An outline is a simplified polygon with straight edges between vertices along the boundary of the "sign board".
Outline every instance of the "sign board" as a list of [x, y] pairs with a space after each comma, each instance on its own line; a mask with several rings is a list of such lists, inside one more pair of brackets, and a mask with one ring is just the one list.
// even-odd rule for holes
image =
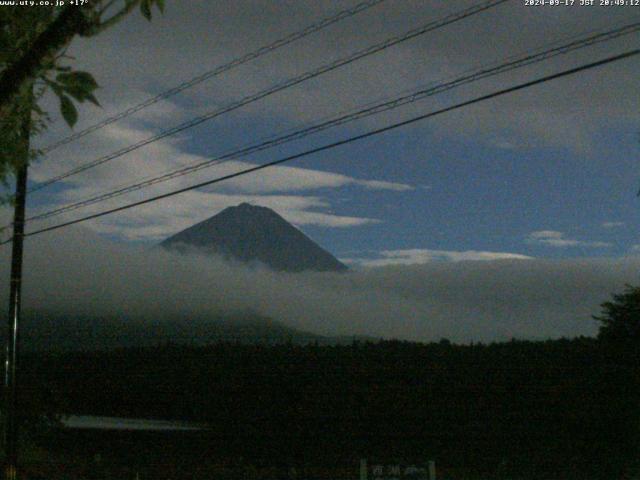
[[395, 464], [391, 464], [371, 463], [369, 466], [364, 458], [361, 462], [361, 471], [360, 480], [436, 480], [435, 461], [429, 461], [427, 465]]

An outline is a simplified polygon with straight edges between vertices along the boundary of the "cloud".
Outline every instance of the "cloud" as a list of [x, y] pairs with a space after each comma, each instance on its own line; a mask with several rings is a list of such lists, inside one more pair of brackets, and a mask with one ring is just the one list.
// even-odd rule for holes
[[625, 225], [625, 222], [615, 221], [611, 221], [613, 222], [603, 222], [602, 225], [603, 228], [609, 228], [607, 229], [621, 227]]
[[[431, 262], [420, 265], [397, 265], [351, 271], [345, 274], [323, 273], [286, 274], [228, 264], [214, 257], [180, 257], [160, 250], [126, 246], [105, 240], [85, 229], [71, 227], [62, 231], [30, 237], [26, 244], [24, 271], [24, 306], [26, 310], [42, 310], [113, 319], [114, 335], [121, 322], [152, 326], [154, 321], [169, 320], [188, 332], [198, 322], [222, 312], [232, 314], [250, 311], [282, 321], [288, 325], [322, 334], [356, 334], [426, 341], [446, 337], [459, 342], [504, 340], [513, 337], [534, 339], [596, 334], [596, 325], [590, 316], [599, 312], [599, 305], [627, 283], [639, 284], [640, 258], [571, 260], [507, 259], [481, 261]], [[10, 248], [0, 249], [0, 298], [7, 299]], [[23, 333], [35, 327], [26, 325]]]
[[[265, 118], [274, 123], [300, 124], [406, 91], [465, 72], [567, 38], [585, 34], [586, 24], [591, 32], [628, 21], [628, 11], [604, 7], [553, 9], [530, 9], [521, 2], [509, 3], [394, 47], [244, 108], [240, 116]], [[144, 91], [151, 95], [189, 79], [332, 14], [344, 6], [310, 1], [279, 3], [242, 0], [234, 2], [190, 2], [187, 8], [173, 8], [149, 24], [135, 14], [96, 39], [75, 41], [70, 51], [81, 68], [93, 72], [101, 85], [100, 101], [109, 107], [122, 101], [122, 97], [141, 100], [129, 92]], [[639, 104], [633, 88], [638, 71], [637, 62], [622, 62], [554, 83], [552, 88], [532, 89], [441, 117], [434, 128], [448, 137], [472, 136], [510, 148], [526, 148], [543, 144], [585, 150], [597, 143], [595, 134], [606, 126], [634, 124]], [[399, 5], [384, 4], [182, 93], [179, 100], [193, 113], [228, 103], [443, 16], [471, 5], [471, 0], [434, 3], [406, 1]], [[627, 37], [557, 58], [550, 61], [474, 84], [442, 97], [435, 104], [466, 98], [622, 51], [633, 46], [633, 37]], [[368, 119], [366, 123], [386, 123], [394, 113]], [[434, 101], [419, 102], [414, 108], [421, 111], [434, 107]], [[410, 106], [402, 111], [403, 116], [414, 111]], [[216, 25], [215, 33], [211, 29], [212, 18]]]
[[457, 262], [464, 261], [490, 261], [504, 259], [522, 260], [527, 259], [532, 259], [532, 257], [514, 253], [496, 252], [476, 251], [472, 250], [468, 251], [449, 251], [425, 249], [405, 249], [403, 250], [384, 250], [379, 253], [379, 258], [362, 258], [344, 259], [349, 263], [355, 264], [367, 267], [379, 267], [393, 265], [409, 265], [424, 264], [435, 261], [440, 261], [444, 260]]
[[[414, 190], [411, 185], [379, 180], [357, 178], [342, 174], [300, 167], [274, 166], [254, 174], [249, 174], [220, 184], [183, 193], [179, 197], [121, 212], [118, 219], [103, 217], [91, 223], [90, 229], [132, 240], [156, 240], [210, 217], [227, 207], [246, 202], [273, 208], [291, 222], [299, 226], [310, 225], [332, 228], [345, 228], [381, 222], [374, 218], [339, 215], [331, 212], [331, 203], [319, 193], [346, 187], [353, 187], [379, 191], [404, 192]], [[31, 216], [73, 203], [187, 166], [204, 162], [207, 158], [183, 151], [180, 138], [167, 138], [124, 156], [64, 180], [65, 187], [52, 192], [43, 191], [47, 199], [30, 206], [27, 213]], [[62, 161], [53, 162], [48, 159], [33, 166], [31, 178], [39, 182], [64, 173], [70, 169], [87, 161], [87, 151], [92, 152], [92, 159], [99, 158], [102, 152], [110, 152], [147, 139], [154, 133], [150, 130], [124, 122], [108, 126], [83, 143], [70, 145]], [[227, 161], [182, 177], [178, 177], [52, 218], [46, 222], [38, 222], [37, 227], [52, 225], [186, 187], [253, 167], [257, 164], [241, 161]]]
[[[187, 152], [181, 146], [180, 138], [167, 137], [130, 153], [104, 163], [98, 167], [65, 179], [65, 184], [69, 187], [82, 188], [80, 195], [88, 195], [98, 185], [103, 189], [119, 186], [122, 178], [127, 178], [131, 184], [136, 179], [147, 178], [180, 168], [204, 162], [212, 158]], [[293, 192], [350, 186], [358, 186], [373, 190], [410, 191], [414, 188], [407, 184], [371, 179], [363, 179], [326, 171], [288, 166], [274, 166], [253, 175], [247, 175], [226, 181], [222, 188], [236, 192], [255, 193]], [[40, 182], [64, 173], [72, 168], [101, 157], [101, 152], [110, 153], [144, 141], [153, 136], [153, 130], [126, 124], [108, 125], [84, 144], [72, 144], [62, 159], [55, 162], [45, 161], [36, 163], [32, 168], [31, 179]], [[214, 177], [223, 176], [256, 166], [256, 163], [236, 160], [227, 160], [223, 162], [213, 163], [210, 167], [164, 183], [176, 186], [188, 185]], [[94, 187], [86, 188], [87, 182]], [[89, 151], [92, 158], [86, 158]]]
[[403, 191], [413, 190], [415, 188], [406, 184], [393, 182], [370, 180], [372, 181], [362, 180], [355, 180], [353, 183], [364, 187], [370, 189], [380, 190]]
[[[290, 222], [299, 227], [310, 225], [331, 228], [345, 228], [378, 223], [378, 219], [363, 217], [344, 216], [322, 211], [331, 207], [324, 198], [313, 196], [277, 195], [256, 195], [228, 194], [198, 191], [192, 191], [181, 194], [180, 202], [169, 199], [151, 203], [103, 217], [98, 222], [92, 221], [86, 225], [93, 231], [113, 237], [134, 241], [158, 241], [217, 214], [225, 208], [243, 203], [248, 203], [268, 207], [276, 211]], [[39, 228], [73, 218], [78, 212], [74, 212], [37, 223]], [[83, 210], [83, 214], [90, 214], [118, 204], [115, 200], [103, 204], [95, 205]]]
[[570, 247], [580, 247], [597, 248], [612, 247], [611, 243], [596, 241], [583, 241], [565, 238], [562, 232], [550, 230], [544, 230], [540, 231], [536, 231], [529, 234], [526, 240], [529, 243], [561, 248]]
[[[375, 190], [387, 190], [400, 192], [413, 190], [413, 187], [406, 184], [375, 180], [363, 180], [340, 174], [296, 167], [278, 166], [261, 171], [259, 175], [248, 175], [237, 179], [233, 179], [225, 183], [223, 188], [252, 193], [314, 190], [324, 188], [338, 188], [353, 185]], [[255, 164], [235, 161], [228, 163], [218, 170], [221, 175], [253, 167]]]

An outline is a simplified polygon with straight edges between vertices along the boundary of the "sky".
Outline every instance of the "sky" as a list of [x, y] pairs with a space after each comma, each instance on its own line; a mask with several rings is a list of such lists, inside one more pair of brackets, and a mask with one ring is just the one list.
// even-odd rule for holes
[[[173, 234], [242, 201], [272, 208], [354, 269], [363, 284], [374, 285], [392, 271], [399, 284], [423, 281], [423, 294], [438, 304], [438, 311], [417, 309], [442, 319], [455, 314], [472, 322], [483, 315], [459, 298], [436, 302], [436, 291], [448, 298], [447, 281], [466, 280], [464, 289], [486, 288], [483, 269], [491, 271], [505, 292], [504, 318], [532, 307], [532, 300], [514, 294], [533, 284], [546, 292], [538, 313], [545, 328], [499, 328], [495, 325], [466, 330], [456, 338], [591, 334], [595, 327], [578, 327], [575, 318], [586, 318], [609, 293], [639, 279], [629, 265], [640, 251], [637, 158], [640, 139], [638, 77], [640, 62], [636, 57], [481, 103], [266, 170], [83, 223], [80, 232], [114, 244], [115, 249], [146, 249]], [[512, 1], [397, 45], [135, 151], [30, 195], [28, 216], [211, 157], [384, 100], [415, 91], [516, 56], [640, 19], [640, 7], [526, 6], [524, 1]], [[148, 23], [137, 13], [95, 39], [76, 39], [68, 51], [75, 68], [92, 72], [101, 87], [96, 93], [102, 108], [82, 104], [76, 132], [172, 87], [358, 3], [354, 1], [195, 1], [167, 2], [166, 11]], [[32, 185], [203, 114], [477, 3], [471, 1], [390, 0], [205, 82], [53, 151], [30, 168]], [[343, 139], [545, 75], [639, 47], [638, 33], [474, 83], [394, 110], [43, 221], [30, 223], [29, 231], [172, 190]], [[383, 326], [380, 318], [368, 326], [372, 332], [422, 339], [456, 332], [422, 326]], [[47, 96], [42, 102], [54, 119], [48, 132], [33, 141], [43, 147], [71, 133], [57, 113], [57, 100]], [[556, 308], [551, 292], [568, 290], [577, 277], [594, 296]], [[42, 241], [56, 245], [65, 234], [42, 234]], [[363, 323], [351, 328], [361, 334], [368, 327]], [[326, 332], [318, 317], [310, 325]], [[555, 272], [549, 280], [541, 280], [546, 271]], [[330, 325], [344, 334], [346, 326]]]

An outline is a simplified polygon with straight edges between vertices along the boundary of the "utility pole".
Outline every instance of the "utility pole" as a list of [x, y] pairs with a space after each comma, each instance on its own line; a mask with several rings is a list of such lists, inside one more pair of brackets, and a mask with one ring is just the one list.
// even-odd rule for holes
[[18, 338], [21, 308], [22, 266], [27, 177], [29, 154], [29, 138], [31, 127], [32, 84], [28, 86], [29, 92], [21, 127], [22, 143], [19, 154], [23, 155], [16, 172], [16, 185], [13, 228], [10, 288], [9, 311], [6, 335], [4, 397], [4, 414], [3, 431], [5, 455], [4, 480], [17, 480], [18, 434], [18, 409], [16, 381], [18, 354]]

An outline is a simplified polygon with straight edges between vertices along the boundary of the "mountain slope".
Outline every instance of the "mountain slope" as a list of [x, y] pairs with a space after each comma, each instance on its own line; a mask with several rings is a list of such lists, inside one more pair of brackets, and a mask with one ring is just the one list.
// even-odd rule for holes
[[345, 271], [347, 267], [275, 212], [268, 208], [243, 203], [235, 207], [230, 207], [210, 218], [169, 237], [160, 244], [163, 247], [179, 251], [194, 248], [214, 253], [246, 263], [259, 262], [277, 271], [297, 272], [306, 271]]
[[[28, 310], [23, 313], [23, 327], [21, 337], [21, 347], [26, 351], [69, 351], [78, 350], [89, 351], [110, 350], [119, 348], [148, 347], [170, 344], [195, 346], [222, 343], [273, 345], [290, 343], [296, 345], [316, 344], [321, 345], [347, 345], [357, 340], [374, 342], [379, 339], [356, 335], [326, 336], [295, 328], [262, 316], [249, 313], [230, 315], [173, 316], [161, 319], [131, 317], [126, 315], [110, 316], [69, 314]], [[0, 343], [5, 343], [4, 335], [0, 334]]]

